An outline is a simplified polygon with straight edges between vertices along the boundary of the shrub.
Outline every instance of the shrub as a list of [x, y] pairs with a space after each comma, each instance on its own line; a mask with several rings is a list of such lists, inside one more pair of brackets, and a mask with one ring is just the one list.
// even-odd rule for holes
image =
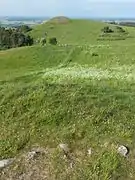
[[27, 25], [22, 25], [18, 27], [17, 28], [18, 33], [19, 32], [26, 33], [32, 30], [32, 28]]
[[116, 26], [117, 31], [122, 33], [126, 32], [125, 31], [122, 27], [118, 26]]
[[107, 27], [104, 27], [101, 31], [105, 33], [113, 33], [114, 31], [112, 29], [111, 30], [109, 26], [105, 26]]
[[50, 29], [54, 29], [54, 26], [50, 26]]
[[52, 45], [56, 45], [57, 43], [57, 39], [54, 37], [49, 39], [49, 43]]
[[98, 54], [93, 52], [92, 54], [93, 58], [94, 56], [98, 56]]
[[40, 41], [41, 46], [44, 46], [46, 43], [46, 39], [44, 38], [43, 37]]

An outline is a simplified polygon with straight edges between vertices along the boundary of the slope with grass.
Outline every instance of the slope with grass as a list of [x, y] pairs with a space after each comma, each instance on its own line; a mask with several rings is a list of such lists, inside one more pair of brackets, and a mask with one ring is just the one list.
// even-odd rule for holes
[[49, 21], [46, 23], [35, 27], [31, 33], [30, 33], [32, 37], [36, 38], [40, 38], [44, 36], [45, 32], [47, 32], [49, 37], [57, 37], [57, 38], [60, 43], [73, 44], [82, 44], [91, 42], [95, 42], [100, 32], [101, 28], [105, 27], [104, 26], [104, 23], [94, 22], [96, 21], [80, 20], [72, 20], [66, 23], [53, 23], [53, 21]]
[[[54, 37], [56, 37], [58, 41], [59, 44], [74, 44], [72, 45], [98, 44], [103, 43], [101, 44], [106, 44], [110, 43], [110, 39], [111, 40], [115, 42], [112, 43], [116, 44], [119, 40], [128, 39], [129, 39], [130, 42], [130, 38], [135, 38], [134, 33], [132, 33], [132, 29], [128, 31], [129, 28], [124, 27], [124, 28], [127, 33], [130, 31], [131, 33], [127, 34], [123, 33], [118, 33], [115, 25], [109, 25], [105, 23], [96, 21], [88, 20], [80, 20], [72, 19], [72, 20], [65, 17], [56, 17], [43, 24], [34, 27], [34, 28], [30, 33], [31, 36], [36, 40], [40, 38], [45, 37], [47, 32], [47, 38]], [[99, 36], [102, 34], [101, 31], [105, 26], [110, 26], [114, 32], [115, 33], [107, 34], [104, 37], [105, 40], [109, 40], [109, 41], [103, 41], [102, 38]], [[99, 42], [101, 41], [102, 39], [102, 42]], [[98, 42], [97, 39], [99, 40]]]
[[[135, 161], [134, 163], [135, 150], [134, 131], [135, 127], [134, 116], [135, 108], [135, 64], [134, 39], [125, 41], [124, 45], [120, 40], [115, 45], [112, 41], [107, 45], [101, 43], [96, 45], [94, 41], [85, 46], [80, 38], [79, 42], [80, 46], [73, 45], [79, 43], [76, 38], [81, 36], [81, 32], [86, 32], [87, 26], [85, 27], [86, 21], [75, 21], [75, 25], [69, 28], [72, 32], [76, 32], [77, 36], [65, 34], [65, 41], [71, 42], [72, 46], [67, 47], [49, 46], [42, 47], [38, 46], [14, 49], [0, 52], [0, 118], [1, 122], [0, 131], [0, 157], [3, 158], [13, 157], [25, 151], [35, 145], [53, 150], [53, 152], [48, 164], [40, 163], [42, 168], [37, 179], [45, 179], [39, 175], [44, 171], [48, 173], [46, 179], [76, 179], [99, 179], [103, 180], [116, 179], [129, 180], [135, 178]], [[75, 165], [73, 169], [69, 169], [69, 163], [64, 159], [57, 147], [61, 143], [68, 143], [72, 150]], [[7, 179], [11, 173], [10, 178], [14, 179], [25, 173], [24, 164], [20, 162], [18, 166], [14, 164], [10, 167], [6, 173], [2, 173], [0, 177]], [[126, 145], [130, 150], [128, 158], [121, 157], [117, 151], [119, 145]], [[84, 27], [77, 29], [76, 23], [84, 23]], [[92, 156], [87, 156], [87, 150], [92, 147]], [[62, 31], [57, 27], [54, 32], [60, 35]], [[64, 29], [67, 24], [62, 24]], [[94, 40], [94, 35], [90, 35]], [[15, 169], [16, 172], [11, 174]], [[88, 34], [84, 34], [85, 38]], [[98, 25], [98, 23], [92, 22]]]

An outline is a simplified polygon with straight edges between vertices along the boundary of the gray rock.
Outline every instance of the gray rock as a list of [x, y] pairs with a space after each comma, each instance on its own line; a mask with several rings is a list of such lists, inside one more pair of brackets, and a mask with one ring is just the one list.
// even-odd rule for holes
[[30, 151], [32, 152], [28, 152], [27, 157], [28, 160], [34, 159], [37, 155], [37, 152], [35, 151]]
[[41, 148], [34, 148], [32, 151], [28, 152], [27, 157], [28, 160], [31, 160], [36, 158], [37, 156], [42, 155], [47, 153], [47, 151], [45, 149]]
[[129, 154], [129, 151], [127, 147], [122, 145], [120, 147], [119, 145], [118, 152], [118, 153], [125, 157]]
[[65, 153], [69, 153], [70, 151], [68, 144], [59, 144], [59, 146]]
[[4, 168], [13, 163], [14, 159], [15, 158], [12, 158], [8, 159], [0, 160], [0, 169]]
[[90, 147], [88, 150], [88, 155], [91, 155], [92, 153], [92, 149]]

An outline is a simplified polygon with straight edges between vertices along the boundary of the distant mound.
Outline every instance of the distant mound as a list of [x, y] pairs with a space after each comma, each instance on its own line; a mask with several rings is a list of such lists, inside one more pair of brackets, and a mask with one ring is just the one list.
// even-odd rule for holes
[[59, 17], [55, 17], [49, 20], [49, 23], [56, 24], [66, 24], [70, 22], [71, 20], [69, 18], [62, 16], [57, 16]]

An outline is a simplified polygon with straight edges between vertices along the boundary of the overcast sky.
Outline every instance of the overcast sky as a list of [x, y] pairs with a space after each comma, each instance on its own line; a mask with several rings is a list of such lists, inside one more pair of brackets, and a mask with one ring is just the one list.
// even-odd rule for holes
[[0, 0], [0, 16], [50, 16], [48, 17], [62, 15], [72, 17], [72, 16], [77, 17], [131, 17], [135, 18], [135, 0]]

